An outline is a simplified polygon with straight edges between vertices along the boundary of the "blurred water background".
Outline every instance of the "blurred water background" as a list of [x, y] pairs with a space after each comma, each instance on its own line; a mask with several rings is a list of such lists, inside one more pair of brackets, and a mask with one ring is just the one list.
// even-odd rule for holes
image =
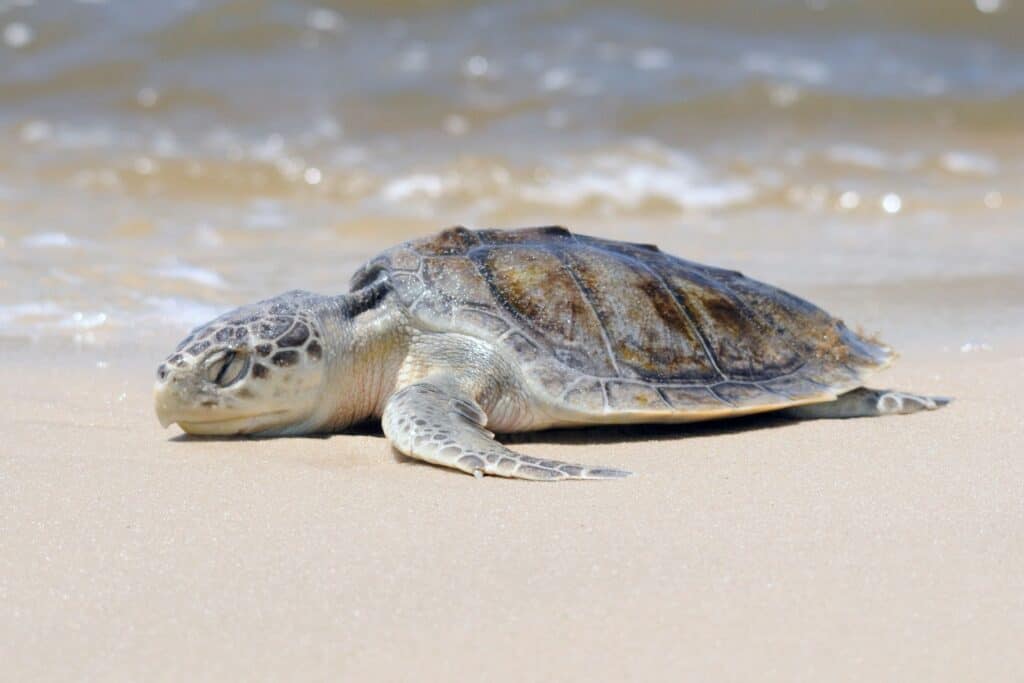
[[1018, 0], [772, 0], [481, 2], [286, 2], [282, 0], [0, 0], [0, 338], [61, 338], [92, 346], [201, 322], [229, 306], [296, 287], [341, 293], [359, 262], [393, 242], [457, 223], [474, 227], [561, 223], [579, 231], [660, 243], [683, 256], [727, 266], [797, 289], [919, 286], [927, 291], [957, 290], [963, 300], [1004, 292], [1012, 305], [1024, 266], [1024, 4]]

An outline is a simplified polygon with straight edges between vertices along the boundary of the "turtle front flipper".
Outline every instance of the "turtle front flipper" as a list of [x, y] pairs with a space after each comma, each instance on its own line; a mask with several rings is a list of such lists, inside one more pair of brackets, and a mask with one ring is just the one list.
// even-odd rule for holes
[[480, 406], [470, 398], [457, 395], [447, 382], [433, 382], [428, 380], [409, 385], [394, 394], [386, 404], [382, 417], [383, 431], [398, 451], [416, 459], [461, 470], [479, 477], [485, 474], [505, 477], [549, 481], [565, 479], [609, 479], [630, 476], [626, 471], [534, 458], [514, 452], [494, 440], [494, 435], [484, 428], [487, 418]]

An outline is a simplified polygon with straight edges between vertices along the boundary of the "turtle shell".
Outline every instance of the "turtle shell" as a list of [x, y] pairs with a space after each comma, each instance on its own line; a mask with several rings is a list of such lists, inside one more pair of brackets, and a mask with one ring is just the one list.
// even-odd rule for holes
[[425, 328], [475, 335], [497, 345], [516, 363], [537, 398], [571, 415], [640, 415], [653, 419], [698, 419], [753, 412], [831, 399], [838, 393], [861, 384], [863, 375], [888, 363], [889, 349], [857, 336], [839, 320], [804, 300], [736, 272], [693, 263], [662, 252], [655, 246], [613, 241], [574, 234], [560, 227], [473, 231], [460, 227], [394, 247], [367, 263], [353, 278], [353, 291], [384, 278], [416, 321]]

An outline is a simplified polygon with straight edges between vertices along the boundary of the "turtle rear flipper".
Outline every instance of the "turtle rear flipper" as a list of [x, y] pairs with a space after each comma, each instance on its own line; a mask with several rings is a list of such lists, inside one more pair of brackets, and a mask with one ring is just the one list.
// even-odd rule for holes
[[835, 400], [790, 408], [781, 412], [788, 416], [801, 419], [838, 419], [860, 417], [872, 417], [889, 415], [910, 414], [926, 410], [935, 410], [950, 403], [953, 399], [946, 397], [932, 397], [891, 390], [881, 390], [861, 387], [840, 395]]

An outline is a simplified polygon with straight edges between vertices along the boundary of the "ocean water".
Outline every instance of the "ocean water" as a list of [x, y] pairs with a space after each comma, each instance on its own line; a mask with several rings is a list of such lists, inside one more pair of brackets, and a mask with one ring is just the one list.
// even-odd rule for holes
[[1024, 274], [1024, 7], [1020, 0], [642, 2], [377, 2], [0, 0], [0, 338], [60, 338], [97, 346], [195, 325], [233, 305], [296, 287], [339, 293], [358, 264], [390, 243], [455, 224], [479, 227], [559, 223], [584, 232], [659, 243], [682, 256], [729, 266], [801, 291], [823, 286], [960, 281]]

